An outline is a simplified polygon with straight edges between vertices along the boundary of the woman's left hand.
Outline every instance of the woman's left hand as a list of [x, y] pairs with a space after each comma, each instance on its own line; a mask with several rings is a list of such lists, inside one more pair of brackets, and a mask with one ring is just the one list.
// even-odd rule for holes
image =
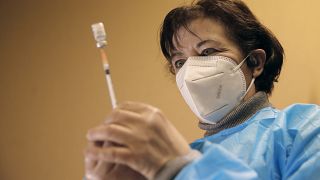
[[156, 174], [165, 163], [176, 157], [185, 155], [190, 152], [190, 148], [187, 142], [177, 130], [163, 114], [160, 110], [152, 106], [145, 104], [133, 102], [127, 102], [116, 107], [107, 119], [104, 124], [90, 130], [87, 135], [88, 140], [94, 142], [112, 142], [118, 145], [116, 146], [99, 147], [97, 146], [88, 146], [85, 155], [89, 159], [126, 165], [134, 170], [139, 172], [149, 179], [153, 179]]

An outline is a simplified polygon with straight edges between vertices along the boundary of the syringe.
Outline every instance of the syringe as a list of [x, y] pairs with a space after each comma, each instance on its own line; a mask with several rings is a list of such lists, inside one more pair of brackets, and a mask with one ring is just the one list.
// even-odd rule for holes
[[106, 35], [103, 23], [100, 22], [100, 23], [93, 24], [91, 25], [94, 37], [96, 41], [96, 45], [98, 49], [99, 48], [102, 61], [105, 73], [106, 80], [109, 92], [109, 95], [111, 100], [112, 108], [115, 108], [117, 103], [114, 91], [110, 73], [110, 67], [108, 61], [107, 55], [104, 49], [104, 48], [107, 44], [106, 37]]
[[[101, 23], [92, 24], [91, 26], [96, 43], [97, 48], [99, 48], [100, 52], [101, 58], [103, 65], [105, 73], [106, 80], [108, 88], [112, 106], [113, 110], [115, 108], [117, 103], [114, 91], [110, 73], [110, 67], [108, 61], [107, 55], [104, 48], [107, 44], [106, 37], [106, 35], [103, 23], [99, 22]], [[109, 168], [114, 166], [105, 166], [105, 162], [103, 161], [99, 161], [96, 165], [95, 169], [96, 168]], [[112, 146], [116, 146], [116, 144], [111, 142], [103, 142], [102, 146], [105, 147]], [[83, 180], [86, 180], [86, 177], [83, 177]]]

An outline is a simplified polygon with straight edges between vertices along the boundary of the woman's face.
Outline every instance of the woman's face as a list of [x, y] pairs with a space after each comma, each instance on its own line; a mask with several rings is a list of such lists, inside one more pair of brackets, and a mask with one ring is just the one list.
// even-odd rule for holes
[[[191, 33], [182, 26], [177, 32], [177, 40], [173, 37], [173, 43], [175, 50], [171, 51], [171, 61], [175, 71], [177, 73], [187, 59], [191, 56], [216, 56], [214, 55], [224, 56], [228, 57], [234, 60], [238, 65], [247, 55], [242, 54], [238, 46], [229, 37], [223, 25], [217, 21], [213, 19], [205, 18], [199, 18], [192, 21], [189, 26], [189, 30], [195, 34]], [[247, 66], [245, 62], [241, 68], [245, 76], [247, 86], [249, 85], [252, 79], [252, 74], [251, 70]], [[253, 86], [254, 91], [250, 93], [248, 91], [248, 95], [255, 92], [255, 88]]]

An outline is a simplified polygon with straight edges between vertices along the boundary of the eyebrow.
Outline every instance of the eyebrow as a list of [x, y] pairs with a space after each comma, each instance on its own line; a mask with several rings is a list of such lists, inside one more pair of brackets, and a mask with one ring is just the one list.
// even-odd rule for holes
[[[215, 40], [211, 39], [206, 39], [208, 40], [203, 40], [196, 45], [197, 48], [199, 48], [205, 44], [211, 42], [216, 43], [214, 44], [220, 45], [221, 43]], [[175, 49], [174, 49], [171, 54], [170, 56], [171, 56], [170, 58], [172, 61], [173, 57], [177, 56], [181, 55], [179, 56], [183, 55], [183, 53]]]
[[218, 45], [222, 44], [221, 43], [215, 40], [211, 39], [206, 39], [208, 40], [204, 40], [200, 42], [195, 46], [198, 48], [199, 48], [203, 45], [207, 43], [212, 42]]
[[173, 57], [177, 56], [181, 56], [184, 54], [176, 50], [175, 50], [171, 53], [170, 58], [172, 61]]

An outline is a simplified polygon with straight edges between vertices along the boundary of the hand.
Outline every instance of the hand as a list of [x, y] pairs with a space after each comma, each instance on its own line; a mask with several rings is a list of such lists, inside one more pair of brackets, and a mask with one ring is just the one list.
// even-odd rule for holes
[[[127, 180], [129, 176], [131, 180], [146, 180], [146, 178], [139, 173], [124, 165], [111, 163], [103, 161], [99, 161], [88, 158], [85, 158], [85, 174], [86, 180], [107, 180], [105, 179], [112, 180]], [[92, 147], [96, 146], [101, 147], [102, 143], [104, 147], [109, 146], [115, 145], [114, 144], [106, 142], [101, 142], [97, 143], [91, 142], [89, 140], [88, 147]]]
[[116, 109], [114, 109], [104, 124], [92, 129], [88, 133], [88, 137], [89, 141], [99, 142], [112, 142], [117, 144], [120, 146], [111, 146], [103, 147], [89, 146], [86, 151], [86, 158], [93, 160], [126, 165], [151, 180], [165, 163], [174, 158], [188, 154], [190, 151], [189, 145], [182, 136], [163, 114], [160, 110], [152, 106], [140, 103], [128, 102], [118, 106]]

